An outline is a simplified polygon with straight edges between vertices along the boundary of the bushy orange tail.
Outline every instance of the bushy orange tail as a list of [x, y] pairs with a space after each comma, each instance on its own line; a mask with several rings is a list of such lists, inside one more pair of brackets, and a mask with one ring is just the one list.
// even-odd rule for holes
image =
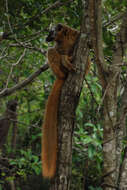
[[49, 96], [48, 99], [45, 112], [45, 116], [42, 131], [43, 129], [42, 147], [42, 160], [43, 176], [47, 178], [51, 178], [54, 177], [56, 169], [57, 153], [57, 114], [58, 110], [59, 98], [62, 86], [65, 80], [57, 79], [56, 80], [54, 83], [53, 87]]

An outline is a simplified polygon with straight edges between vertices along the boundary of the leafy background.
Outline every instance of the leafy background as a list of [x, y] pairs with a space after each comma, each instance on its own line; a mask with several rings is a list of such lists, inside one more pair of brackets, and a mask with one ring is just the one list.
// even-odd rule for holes
[[[0, 21], [0, 32], [1, 36], [4, 34], [5, 39], [0, 41], [0, 87], [1, 93], [6, 87], [10, 88], [29, 77], [33, 73], [43, 65], [46, 61], [45, 53], [50, 45], [45, 42], [46, 35], [48, 34], [49, 27], [57, 23], [65, 23], [79, 30], [82, 16], [82, 9], [80, 0], [69, 1], [65, 0], [58, 1], [52, 0], [13, 0], [9, 1], [0, 0], [0, 10], [1, 14]], [[9, 164], [9, 167], [4, 167], [0, 169], [0, 190], [9, 189], [9, 185], [11, 181], [15, 180], [17, 190], [42, 189], [48, 189], [48, 181], [42, 180], [41, 171], [40, 150], [41, 152], [41, 125], [43, 121], [44, 110], [46, 101], [54, 80], [52, 73], [48, 68], [48, 70], [39, 75], [33, 82], [9, 96], [3, 97], [0, 100], [0, 117], [3, 117], [6, 109], [6, 105], [9, 100], [18, 100], [17, 117], [17, 124], [18, 128], [17, 135], [17, 141], [15, 149], [12, 148], [11, 143], [12, 140], [13, 126], [10, 127], [7, 140], [3, 150], [0, 156], [2, 158], [6, 158]], [[100, 190], [101, 175], [102, 169], [102, 143], [103, 131], [101, 122], [103, 117], [102, 112], [103, 108], [102, 101], [102, 90], [98, 78], [96, 67], [94, 63], [94, 55], [92, 51], [90, 53], [91, 63], [91, 71], [85, 79], [84, 84], [77, 111], [77, 123], [74, 134], [73, 149], [72, 182], [72, 189], [75, 190], [84, 188], [84, 186], [91, 190]], [[119, 17], [125, 9], [127, 4], [126, 0], [121, 1], [117, 0], [113, 1], [109, 0], [103, 0], [103, 23], [104, 53], [107, 64], [111, 64], [112, 48], [112, 44], [115, 40], [115, 35], [119, 29], [120, 21]], [[127, 68], [123, 67], [123, 72], [122, 79], [124, 83], [124, 72]], [[115, 22], [109, 22], [114, 18]]]

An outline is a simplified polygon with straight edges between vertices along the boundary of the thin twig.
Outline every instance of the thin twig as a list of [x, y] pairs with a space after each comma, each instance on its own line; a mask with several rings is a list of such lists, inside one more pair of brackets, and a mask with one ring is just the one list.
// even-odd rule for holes
[[95, 98], [91, 88], [87, 80], [86, 79], [85, 77], [85, 81], [89, 89], [91, 95], [97, 106], [98, 106], [98, 104]]
[[111, 17], [111, 20], [108, 22], [104, 22], [104, 25], [103, 23], [104, 27], [107, 27], [119, 20], [122, 19], [125, 14], [125, 12], [123, 12], [119, 14], [114, 16], [115, 17]]
[[[18, 31], [20, 28], [20, 30], [24, 28], [26, 26], [30, 24], [32, 20], [33, 21], [35, 19], [39, 18], [44, 14], [49, 13], [50, 10], [55, 9], [63, 5], [69, 4], [70, 3], [74, 1], [75, 0], [68, 0], [64, 2], [62, 2], [58, 0], [59, 1], [57, 1], [53, 4], [51, 5], [47, 8], [43, 10], [38, 14], [37, 15], [32, 17], [25, 23], [21, 26], [22, 25], [18, 26], [20, 25], [15, 25], [15, 27]], [[9, 1], [5, 0], [6, 2], [6, 12], [7, 14], [9, 27], [11, 31], [12, 32], [8, 33], [8, 37], [9, 36], [12, 34], [14, 34], [13, 30], [10, 23], [10, 19], [8, 13], [8, 2]], [[36, 32], [39, 34], [40, 34], [44, 31], [42, 30], [40, 31]], [[32, 36], [36, 34], [37, 33], [30, 35]], [[3, 39], [5, 39], [4, 37]], [[8, 39], [7, 37], [6, 39]]]
[[49, 13], [50, 10], [57, 8], [60, 6], [73, 2], [73, 0], [67, 0], [66, 2], [62, 2], [58, 0], [59, 1], [57, 1], [53, 4], [51, 5], [47, 8], [41, 11], [41, 13], [35, 16], [32, 17], [32, 19], [31, 17], [29, 21], [24, 24], [27, 25], [32, 21], [35, 19], [36, 19], [47, 13]]
[[9, 15], [8, 6], [8, 0], [6, 0], [6, 9], [7, 17], [9, 28], [12, 34], [13, 34], [13, 30], [11, 26]]
[[[101, 103], [100, 103], [98, 108], [97, 111], [99, 113], [101, 106], [102, 105], [107, 92], [110, 86], [111, 82], [110, 81], [107, 85], [102, 98]], [[117, 77], [118, 73], [119, 72], [117, 72], [112, 79], [113, 80]]]
[[12, 121], [23, 125], [28, 127], [32, 127], [40, 129], [40, 126], [39, 128], [38, 123], [41, 121], [38, 121], [34, 124], [27, 124], [24, 122], [13, 119], [9, 119]]
[[[6, 86], [4, 90], [7, 89], [11, 76], [12, 75], [13, 69], [16, 65], [18, 65], [25, 55], [26, 51], [26, 50], [25, 48], [22, 55], [21, 55], [16, 63], [12, 64], [9, 75], [8, 76], [7, 83], [6, 81]], [[2, 92], [1, 91], [1, 93], [2, 93]]]
[[46, 51], [41, 48], [31, 46], [28, 44], [26, 44], [22, 42], [17, 41], [19, 42], [16, 44], [11, 44], [8, 46], [13, 47], [22, 47], [27, 48], [32, 50], [37, 51], [43, 54], [44, 55], [46, 55]]

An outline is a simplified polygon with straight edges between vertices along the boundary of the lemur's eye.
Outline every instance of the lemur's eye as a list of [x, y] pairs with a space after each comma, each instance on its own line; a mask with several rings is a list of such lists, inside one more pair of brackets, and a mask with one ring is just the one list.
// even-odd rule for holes
[[62, 24], [58, 24], [56, 28], [57, 28], [57, 31], [59, 31], [63, 28]]

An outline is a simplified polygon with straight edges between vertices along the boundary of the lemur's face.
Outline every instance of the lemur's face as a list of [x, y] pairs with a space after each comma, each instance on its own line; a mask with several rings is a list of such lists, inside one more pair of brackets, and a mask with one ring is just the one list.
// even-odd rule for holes
[[62, 24], [58, 24], [56, 27], [52, 28], [49, 32], [49, 34], [46, 39], [47, 42], [55, 41], [60, 40], [62, 36], [60, 35], [63, 35], [63, 25]]

